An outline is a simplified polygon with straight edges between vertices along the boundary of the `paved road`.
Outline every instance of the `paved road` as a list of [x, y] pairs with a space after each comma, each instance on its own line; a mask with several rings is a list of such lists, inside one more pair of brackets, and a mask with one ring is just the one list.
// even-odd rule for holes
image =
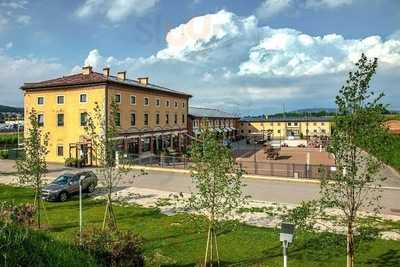
[[[253, 199], [280, 203], [297, 204], [303, 201], [317, 199], [319, 195], [319, 184], [314, 184], [267, 180], [249, 179], [245, 179], [246, 186], [245, 189], [245, 194], [250, 195]], [[174, 192], [191, 192], [194, 188], [189, 175], [180, 173], [150, 171], [147, 175], [137, 177], [133, 179], [130, 177], [124, 177], [121, 182], [121, 187], [130, 186]], [[384, 207], [383, 212], [386, 214], [391, 214], [400, 216], [400, 188], [396, 189], [384, 189], [381, 204]], [[0, 160], [0, 183], [10, 183], [15, 175], [13, 166], [15, 163], [11, 161]], [[58, 165], [51, 164], [49, 167], [48, 179], [53, 179], [63, 172], [71, 171], [71, 169]], [[77, 169], [72, 169], [73, 172]]]
[[[253, 199], [281, 203], [299, 204], [302, 201], [317, 199], [319, 196], [319, 184], [298, 183], [281, 181], [276, 181], [252, 179], [245, 179], [246, 186], [245, 190], [245, 194], [250, 195]], [[133, 185], [137, 187], [153, 189], [176, 192], [189, 192], [194, 189], [188, 174], [150, 171], [147, 175], [137, 177], [132, 184], [132, 180], [123, 180], [122, 184], [126, 186]], [[398, 189], [384, 189], [381, 204], [384, 206], [383, 213], [396, 215], [400, 216], [400, 188]]]

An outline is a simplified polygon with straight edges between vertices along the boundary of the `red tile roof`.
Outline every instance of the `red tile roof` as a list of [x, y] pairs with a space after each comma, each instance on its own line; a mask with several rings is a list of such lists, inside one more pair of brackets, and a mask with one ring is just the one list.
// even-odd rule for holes
[[26, 83], [20, 88], [23, 90], [46, 89], [50, 89], [60, 87], [64, 87], [84, 85], [91, 85], [104, 83], [108, 83], [120, 84], [129, 86], [137, 88], [147, 89], [164, 92], [172, 94], [184, 95], [190, 97], [192, 96], [186, 93], [174, 90], [164, 87], [152, 84], [144, 85], [135, 80], [125, 79], [127, 80], [120, 80], [114, 76], [109, 76], [107, 77], [100, 73], [95, 72], [91, 72], [90, 74], [85, 75], [81, 73], [62, 77], [54, 79], [31, 83]]
[[390, 120], [385, 123], [386, 127], [390, 130], [389, 131], [395, 134], [400, 134], [400, 121], [398, 120]]
[[49, 80], [42, 81], [40, 82], [30, 83], [26, 83], [20, 88], [25, 89], [33, 89], [38, 88], [55, 87], [60, 86], [77, 85], [97, 83], [106, 82], [107, 78], [101, 74], [96, 72], [93, 72], [87, 75], [79, 74], [77, 74], [71, 75]]

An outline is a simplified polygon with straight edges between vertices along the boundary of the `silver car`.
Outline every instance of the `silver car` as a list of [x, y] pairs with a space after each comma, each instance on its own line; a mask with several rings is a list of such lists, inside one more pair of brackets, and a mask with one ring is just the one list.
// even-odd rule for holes
[[42, 198], [49, 201], [65, 201], [71, 196], [75, 194], [79, 194], [79, 181], [82, 176], [82, 192], [93, 193], [97, 185], [98, 180], [96, 175], [91, 171], [86, 171], [73, 174], [64, 174], [55, 179], [55, 180], [42, 189]]

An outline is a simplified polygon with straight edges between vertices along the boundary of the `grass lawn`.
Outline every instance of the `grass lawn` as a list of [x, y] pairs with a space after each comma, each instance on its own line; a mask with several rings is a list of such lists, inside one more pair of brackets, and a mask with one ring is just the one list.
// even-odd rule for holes
[[[185, 215], [166, 216], [161, 214], [157, 209], [152, 209], [135, 206], [115, 208], [120, 229], [130, 229], [142, 235], [145, 241], [145, 254], [150, 257], [155, 251], [170, 259], [162, 266], [193, 266], [202, 259], [206, 240], [206, 233], [197, 229]], [[220, 235], [219, 240], [220, 254], [225, 265], [232, 266], [282, 266], [281, 246], [277, 230], [240, 225], [235, 231]], [[327, 266], [345, 266], [345, 249], [344, 244], [338, 245], [333, 242], [324, 241], [325, 234], [296, 233], [294, 245], [289, 248], [289, 265], [294, 267]], [[60, 242], [71, 242], [77, 234], [78, 228], [78, 210], [79, 204], [76, 198], [64, 203], [46, 203], [49, 221], [48, 233]], [[400, 266], [400, 242], [377, 240], [361, 244], [356, 260], [356, 266]], [[17, 188], [0, 185], [0, 201], [10, 200], [14, 199], [17, 202], [32, 202], [33, 194], [29, 188]], [[84, 202], [84, 212], [85, 224], [101, 224], [104, 208], [104, 203], [87, 199]]]

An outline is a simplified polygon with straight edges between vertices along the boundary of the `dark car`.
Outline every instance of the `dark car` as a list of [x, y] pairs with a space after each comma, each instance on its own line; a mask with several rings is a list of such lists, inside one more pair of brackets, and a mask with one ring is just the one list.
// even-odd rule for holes
[[64, 174], [55, 179], [54, 181], [43, 188], [42, 193], [42, 198], [49, 201], [65, 201], [71, 196], [75, 194], [79, 194], [79, 181], [82, 175], [82, 191], [85, 192], [90, 193], [94, 192], [98, 181], [97, 176], [93, 172], [89, 171], [85, 171], [74, 174]]

